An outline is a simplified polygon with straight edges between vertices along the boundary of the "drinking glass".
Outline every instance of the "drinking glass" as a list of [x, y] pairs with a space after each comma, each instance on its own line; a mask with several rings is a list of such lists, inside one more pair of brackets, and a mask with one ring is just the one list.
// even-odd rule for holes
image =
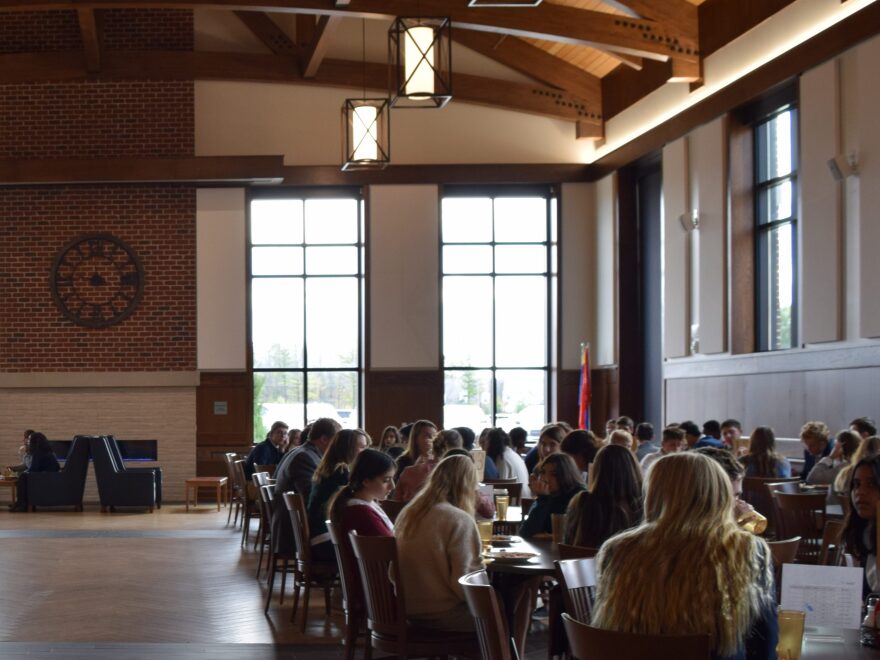
[[477, 522], [481, 541], [485, 550], [490, 545], [493, 533], [493, 521], [488, 521], [484, 522]]
[[779, 638], [777, 649], [778, 660], [800, 660], [805, 620], [805, 611], [778, 610]]
[[509, 497], [507, 489], [495, 489], [494, 491], [497, 519], [501, 521], [506, 521], [509, 503]]

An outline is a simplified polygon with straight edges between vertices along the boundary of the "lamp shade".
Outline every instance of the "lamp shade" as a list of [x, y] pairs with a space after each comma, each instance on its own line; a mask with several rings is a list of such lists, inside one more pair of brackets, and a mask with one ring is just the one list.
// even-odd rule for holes
[[382, 169], [390, 163], [390, 112], [387, 98], [362, 99], [346, 99], [342, 109], [342, 129], [343, 159], [342, 170], [369, 169]]
[[448, 18], [396, 18], [389, 31], [389, 49], [391, 104], [395, 107], [419, 107], [438, 108], [444, 106], [452, 97], [451, 74], [451, 26]]

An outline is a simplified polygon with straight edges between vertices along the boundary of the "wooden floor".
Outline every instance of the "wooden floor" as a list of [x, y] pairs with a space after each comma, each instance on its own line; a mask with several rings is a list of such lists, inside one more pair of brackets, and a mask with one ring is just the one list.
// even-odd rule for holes
[[[287, 596], [283, 608], [278, 606], [277, 593], [267, 617], [263, 612], [267, 583], [255, 579], [257, 554], [239, 547], [240, 531], [226, 525], [226, 509], [219, 513], [205, 505], [186, 513], [182, 505], [167, 505], [154, 513], [102, 513], [87, 506], [85, 512], [0, 513], [0, 658], [98, 658], [233, 658], [334, 658], [343, 655], [340, 644], [342, 616], [337, 608], [328, 619], [324, 614], [322, 593], [313, 594], [309, 623], [304, 635], [289, 621], [291, 604]], [[527, 657], [547, 657], [538, 648]]]

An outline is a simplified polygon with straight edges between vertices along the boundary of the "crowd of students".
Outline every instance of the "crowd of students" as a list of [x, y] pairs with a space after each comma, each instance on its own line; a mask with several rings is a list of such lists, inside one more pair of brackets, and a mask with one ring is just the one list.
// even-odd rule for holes
[[[525, 537], [550, 537], [553, 514], [565, 514], [565, 543], [597, 549], [598, 584], [593, 625], [621, 631], [668, 634], [709, 633], [718, 658], [775, 658], [776, 606], [771, 555], [766, 543], [737, 524], [751, 507], [741, 500], [743, 476], [782, 477], [791, 475], [791, 463], [777, 451], [773, 429], [759, 426], [745, 439], [738, 421], [670, 424], [656, 441], [653, 426], [623, 417], [608, 422], [604, 439], [557, 421], [544, 427], [534, 448], [527, 449], [523, 430], [484, 429], [478, 438], [467, 428], [442, 430], [428, 420], [385, 429], [375, 443], [361, 430], [343, 430], [331, 419], [319, 419], [302, 431], [302, 444], [280, 455], [276, 471], [276, 496], [293, 489], [307, 499], [314, 557], [333, 558], [324, 520], [329, 517], [344, 534], [393, 535], [397, 541], [409, 618], [423, 625], [455, 632], [475, 629], [457, 579], [482, 565], [476, 516], [492, 517], [492, 499], [481, 494], [471, 450], [477, 445], [486, 452], [483, 480], [513, 478], [522, 484], [523, 496], [532, 502], [519, 533]], [[852, 502], [844, 534], [847, 549], [866, 569], [866, 589], [880, 589], [876, 568], [875, 519], [880, 495], [880, 439], [872, 419], [860, 417], [833, 437], [825, 424], [810, 421], [801, 428], [805, 482], [826, 484]], [[521, 649], [537, 592], [536, 584], [508, 584], [507, 603], [513, 603], [516, 640]], [[285, 508], [279, 505], [272, 527], [277, 552], [291, 550], [292, 532]], [[390, 495], [406, 504], [394, 525], [378, 503]], [[271, 452], [258, 446], [253, 450], [265, 452], [250, 462], [257, 465]]]

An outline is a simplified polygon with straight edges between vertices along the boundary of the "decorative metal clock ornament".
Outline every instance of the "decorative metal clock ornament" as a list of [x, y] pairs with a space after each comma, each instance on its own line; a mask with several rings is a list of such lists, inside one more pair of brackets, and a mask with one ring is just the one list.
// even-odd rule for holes
[[136, 309], [143, 295], [144, 279], [143, 267], [137, 255], [126, 243], [109, 234], [90, 234], [74, 239], [63, 247], [55, 257], [50, 276], [50, 285], [53, 299], [64, 316], [78, 325], [93, 328], [105, 328], [128, 318]]

